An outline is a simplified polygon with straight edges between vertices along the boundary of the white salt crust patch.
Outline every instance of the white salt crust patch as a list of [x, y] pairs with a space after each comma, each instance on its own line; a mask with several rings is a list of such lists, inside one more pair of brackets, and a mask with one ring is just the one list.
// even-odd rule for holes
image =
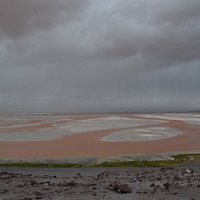
[[155, 114], [146, 114], [142, 115], [132, 115], [137, 117], [141, 116], [147, 118], [153, 119], [168, 120], [177, 120], [182, 121], [188, 124], [193, 125], [199, 125], [200, 127], [200, 115], [198, 114], [161, 114], [163, 115]]
[[92, 131], [104, 130], [109, 129], [129, 128], [134, 127], [146, 125], [154, 125], [159, 124], [162, 122], [163, 124], [163, 121], [158, 120], [142, 119], [134, 119], [116, 116], [111, 116], [113, 117], [97, 118], [93, 119], [81, 120], [77, 122], [73, 122], [67, 123], [66, 124], [59, 127], [59, 130], [65, 130], [69, 131], [73, 133], [82, 133]]
[[[127, 117], [115, 116], [111, 116], [109, 117], [97, 118], [81, 120], [74, 121], [70, 121], [60, 124], [53, 124], [54, 128], [45, 128], [38, 131], [32, 132], [24, 132], [4, 133], [0, 133], [0, 141], [42, 141], [53, 140], [58, 139], [62, 137], [74, 134], [87, 132], [92, 131], [104, 130], [111, 129], [130, 128], [139, 126], [148, 125], [157, 125], [164, 121], [147, 119], [132, 119]], [[17, 124], [17, 127], [21, 125]]]
[[181, 134], [182, 134], [182, 132], [175, 129], [162, 127], [152, 127], [148, 128], [134, 129], [129, 129], [125, 130], [117, 131], [107, 136], [102, 138], [103, 141], [114, 142], [131, 142], [148, 141], [159, 140], [177, 136]]

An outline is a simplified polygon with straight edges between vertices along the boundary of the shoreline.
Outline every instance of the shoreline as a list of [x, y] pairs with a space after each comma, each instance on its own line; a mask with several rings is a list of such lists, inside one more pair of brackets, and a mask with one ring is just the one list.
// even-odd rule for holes
[[164, 167], [177, 166], [187, 164], [191, 164], [200, 163], [200, 153], [189, 153], [187, 154], [178, 154], [172, 155], [164, 158], [162, 157], [158, 157], [161, 159], [151, 159], [147, 159], [148, 157], [140, 159], [134, 159], [129, 157], [123, 158], [123, 160], [119, 158], [114, 158], [107, 160], [104, 158], [103, 160], [95, 159], [82, 158], [82, 160], [76, 160], [78, 161], [71, 160], [66, 161], [68, 160], [63, 160], [59, 162], [54, 160], [47, 160], [43, 161], [33, 160], [32, 161], [22, 160], [15, 161], [11, 160], [0, 160], [0, 167], [22, 167], [51, 168], [88, 168], [109, 167], [122, 167], [120, 168], [127, 167]]

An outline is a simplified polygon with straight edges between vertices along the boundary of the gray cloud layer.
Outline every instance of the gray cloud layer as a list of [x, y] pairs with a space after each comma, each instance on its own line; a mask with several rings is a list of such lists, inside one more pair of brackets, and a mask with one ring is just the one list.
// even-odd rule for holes
[[199, 75], [200, 71], [200, 0], [170, 0], [166, 1], [154, 0], [98, 0], [94, 1], [84, 0], [20, 0], [16, 1], [10, 0], [1, 0], [0, 5], [0, 112], [104, 112], [139, 111], [173, 111], [199, 109], [200, 97], [199, 87], [200, 83]]

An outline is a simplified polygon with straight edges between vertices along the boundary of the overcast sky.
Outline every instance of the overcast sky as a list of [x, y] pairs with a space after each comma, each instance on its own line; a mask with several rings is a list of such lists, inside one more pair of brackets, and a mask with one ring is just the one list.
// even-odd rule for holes
[[102, 112], [177, 111], [200, 110], [200, 0], [78, 0], [0, 0], [0, 113], [11, 112], [60, 112], [73, 113]]

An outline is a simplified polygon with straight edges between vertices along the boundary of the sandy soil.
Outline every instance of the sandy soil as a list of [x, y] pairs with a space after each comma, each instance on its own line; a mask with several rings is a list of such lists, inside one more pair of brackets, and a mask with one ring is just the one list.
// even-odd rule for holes
[[[175, 129], [182, 132], [182, 134], [175, 137], [168, 138], [159, 140], [138, 142], [113, 142], [103, 141], [102, 138], [122, 129], [113, 129], [93, 131], [69, 135], [55, 140], [31, 142], [32, 141], [18, 142], [0, 141], [0, 155], [1, 159], [34, 159], [39, 158], [44, 159], [49, 158], [56, 159], [89, 157], [87, 158], [96, 157], [108, 157], [128, 155], [156, 155], [174, 153], [187, 152], [200, 151], [200, 126], [196, 126], [189, 124], [182, 120], [165, 120], [157, 116], [155, 119], [162, 121], [157, 125], [145, 125], [139, 126], [136, 128], [155, 127], [157, 126], [162, 127], [167, 127]], [[35, 119], [31, 118], [30, 121], [30, 126], [13, 128], [2, 126], [0, 126], [0, 132], [9, 133], [7, 134], [18, 132], [35, 132], [44, 129], [52, 129], [52, 130], [60, 124], [62, 125], [69, 122], [69, 119], [74, 122], [80, 122], [80, 120], [101, 118], [109, 115], [103, 115], [92, 116], [88, 115], [86, 116], [61, 116], [52, 118], [47, 116], [40, 118], [35, 117]], [[119, 116], [137, 119], [146, 119], [146, 117], [142, 115], [137, 116], [129, 115], [119, 115]], [[31, 124], [34, 122], [41, 123], [36, 125]]]
[[111, 169], [104, 171], [106, 169], [90, 169], [90, 173], [88, 175], [88, 169], [68, 169], [54, 169], [54, 171], [48, 172], [48, 169], [36, 170], [38, 169], [30, 170], [25, 170], [21, 169], [18, 173], [17, 169], [5, 171], [2, 167], [0, 170], [0, 200], [29, 200], [40, 199], [47, 200], [51, 199], [56, 200], [86, 200], [99, 200], [106, 199], [129, 200], [131, 199], [138, 200], [152, 199], [157, 200], [198, 200], [200, 195], [200, 173], [199, 168], [191, 167], [189, 168], [158, 168], [154, 169], [150, 168], [138, 169], [115, 170]]

